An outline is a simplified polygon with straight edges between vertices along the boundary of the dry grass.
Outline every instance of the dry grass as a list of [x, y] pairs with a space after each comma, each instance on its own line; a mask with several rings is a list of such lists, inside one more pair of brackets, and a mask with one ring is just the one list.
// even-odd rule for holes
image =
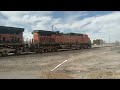
[[71, 76], [65, 73], [61, 72], [42, 72], [42, 79], [73, 79]]
[[114, 73], [110, 71], [97, 71], [93, 72], [92, 71], [89, 75], [88, 73], [88, 78], [95, 79], [110, 79], [114, 78]]

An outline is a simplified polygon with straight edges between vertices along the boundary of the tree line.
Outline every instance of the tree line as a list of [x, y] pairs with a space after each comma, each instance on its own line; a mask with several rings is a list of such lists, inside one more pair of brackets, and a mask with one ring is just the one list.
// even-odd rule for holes
[[104, 40], [100, 39], [95, 39], [94, 41], [93, 39], [93, 44], [100, 45], [100, 44], [104, 44], [106, 42]]

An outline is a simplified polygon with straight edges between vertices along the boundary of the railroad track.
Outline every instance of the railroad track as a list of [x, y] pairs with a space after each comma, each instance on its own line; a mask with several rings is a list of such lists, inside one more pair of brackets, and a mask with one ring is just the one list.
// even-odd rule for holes
[[[34, 52], [30, 52], [26, 53], [28, 52], [23, 52], [22, 54], [18, 54], [10, 53], [9, 54], [4, 56], [5, 57], [10, 56], [17, 56], [24, 55], [35, 54], [39, 54]], [[45, 53], [58, 52], [66, 51], [79, 50], [89, 50], [87, 49], [58, 49], [58, 51], [54, 51], [46, 52], [40, 52], [42, 53], [40, 54]], [[95, 46], [91, 48], [88, 49], [93, 50], [98, 48], [107, 47], [112, 47], [110, 46]], [[3, 56], [0, 55], [0, 57], [4, 57]]]

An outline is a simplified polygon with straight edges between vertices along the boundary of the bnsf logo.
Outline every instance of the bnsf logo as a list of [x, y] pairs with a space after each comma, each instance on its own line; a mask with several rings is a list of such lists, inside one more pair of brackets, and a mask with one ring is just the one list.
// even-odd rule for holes
[[43, 42], [54, 42], [56, 40], [54, 38], [48, 37], [40, 37], [40, 41]]

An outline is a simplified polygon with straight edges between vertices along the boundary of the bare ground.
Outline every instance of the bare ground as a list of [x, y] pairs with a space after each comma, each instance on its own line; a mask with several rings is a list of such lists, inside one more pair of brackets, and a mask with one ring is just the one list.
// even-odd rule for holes
[[[68, 51], [56, 52], [47, 53], [37, 54], [33, 54], [17, 56], [1, 57], [0, 58], [0, 79], [116, 79], [120, 78], [120, 46], [114, 46], [110, 47], [96, 47], [91, 49], [79, 50]], [[67, 60], [67, 62], [66, 62], [57, 68], [52, 71], [51, 70], [64, 61]]]

